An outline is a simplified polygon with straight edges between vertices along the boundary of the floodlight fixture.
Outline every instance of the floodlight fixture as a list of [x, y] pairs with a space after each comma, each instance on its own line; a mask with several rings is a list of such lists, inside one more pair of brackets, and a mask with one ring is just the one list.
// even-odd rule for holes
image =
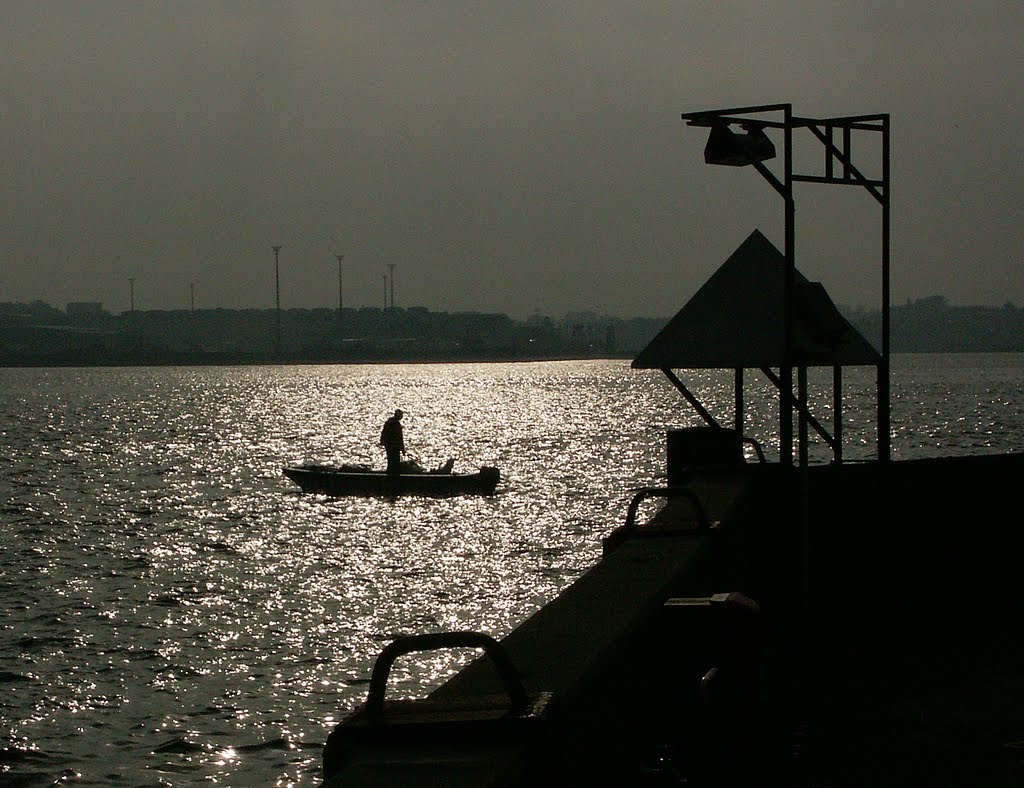
[[709, 164], [732, 166], [745, 166], [775, 158], [776, 154], [775, 146], [760, 125], [751, 125], [744, 127], [743, 133], [738, 133], [725, 123], [713, 123], [704, 152], [705, 162]]

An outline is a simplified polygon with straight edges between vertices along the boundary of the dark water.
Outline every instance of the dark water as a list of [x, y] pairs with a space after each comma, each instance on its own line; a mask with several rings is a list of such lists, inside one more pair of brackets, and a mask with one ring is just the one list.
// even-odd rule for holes
[[[0, 784], [48, 785], [57, 780], [83, 785], [310, 785], [319, 781], [320, 751], [331, 727], [363, 697], [372, 661], [394, 635], [465, 627], [501, 636], [598, 560], [600, 537], [623, 519], [631, 487], [653, 483], [663, 470], [664, 430], [698, 423], [672, 388], [657, 374], [631, 371], [625, 362], [590, 361], [529, 364], [219, 368], [0, 370], [0, 434], [6, 457], [0, 476]], [[895, 457], [1024, 451], [1024, 355], [897, 356], [893, 374], [893, 447]], [[504, 476], [496, 497], [431, 500], [331, 499], [300, 495], [280, 474], [281, 465], [304, 461], [384, 463], [376, 441], [383, 418], [402, 406], [410, 451], [428, 466], [454, 456], [457, 471], [497, 464]], [[873, 457], [874, 380], [854, 370], [846, 374], [847, 457]], [[430, 654], [395, 665], [395, 694], [423, 694], [458, 667], [454, 655]], [[750, 428], [771, 455], [775, 400], [753, 379], [749, 385]], [[704, 375], [693, 386], [723, 420], [728, 418], [733, 383], [729, 375]], [[830, 394], [822, 391], [814, 406], [826, 421]]]

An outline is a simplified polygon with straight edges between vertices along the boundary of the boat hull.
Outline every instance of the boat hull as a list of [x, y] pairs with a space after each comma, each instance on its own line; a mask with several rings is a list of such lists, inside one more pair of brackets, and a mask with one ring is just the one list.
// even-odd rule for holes
[[296, 466], [283, 468], [284, 475], [300, 487], [304, 492], [338, 496], [382, 496], [391, 497], [403, 495], [430, 496], [437, 497], [474, 494], [492, 495], [500, 479], [499, 469], [492, 467], [482, 467], [477, 473], [467, 474], [439, 473], [409, 473], [391, 474], [380, 471], [354, 471], [322, 466]]

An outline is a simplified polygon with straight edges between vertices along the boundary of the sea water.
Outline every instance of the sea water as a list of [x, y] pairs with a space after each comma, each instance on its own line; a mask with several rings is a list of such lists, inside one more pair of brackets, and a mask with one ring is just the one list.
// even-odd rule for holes
[[[331, 728], [363, 699], [374, 658], [394, 636], [465, 628], [501, 637], [599, 560], [600, 538], [622, 521], [633, 487], [663, 483], [665, 430], [701, 423], [661, 373], [632, 371], [623, 360], [509, 364], [309, 366], [192, 368], [0, 369], [0, 734], [0, 783], [16, 785], [313, 785], [319, 781], [321, 749]], [[894, 356], [892, 368], [892, 445], [894, 458], [1024, 451], [1024, 355]], [[496, 496], [438, 499], [329, 498], [302, 494], [280, 474], [282, 466], [301, 462], [385, 464], [377, 441], [384, 418], [403, 408], [407, 448], [426, 467], [454, 458], [456, 472], [494, 464], [503, 474]], [[877, 448], [874, 371], [852, 369], [844, 374], [844, 452], [847, 459], [872, 459]], [[468, 655], [435, 651], [396, 662], [389, 694], [422, 696], [457, 669]], [[748, 372], [746, 428], [775, 459], [778, 403], [767, 384]], [[729, 373], [690, 373], [684, 380], [722, 422], [730, 421], [734, 381]], [[811, 374], [812, 408], [822, 423], [832, 425], [830, 370]], [[815, 439], [811, 459], [826, 462], [827, 450]]]

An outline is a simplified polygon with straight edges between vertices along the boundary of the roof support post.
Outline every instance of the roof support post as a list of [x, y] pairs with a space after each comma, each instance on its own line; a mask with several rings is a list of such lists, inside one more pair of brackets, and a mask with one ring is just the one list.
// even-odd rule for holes
[[735, 380], [734, 384], [735, 398], [735, 412], [734, 416], [735, 430], [741, 437], [744, 433], [745, 410], [744, 397], [744, 369], [738, 366], [735, 370]]
[[833, 434], [835, 441], [833, 448], [835, 462], [840, 465], [843, 461], [843, 424], [842, 411], [843, 407], [842, 386], [842, 365], [834, 365], [833, 370]]
[[807, 367], [801, 364], [797, 370], [798, 383], [797, 381], [798, 401], [801, 405], [798, 410], [798, 444], [800, 465], [802, 468], [808, 466], [808, 409], [807, 405], [808, 397]]

